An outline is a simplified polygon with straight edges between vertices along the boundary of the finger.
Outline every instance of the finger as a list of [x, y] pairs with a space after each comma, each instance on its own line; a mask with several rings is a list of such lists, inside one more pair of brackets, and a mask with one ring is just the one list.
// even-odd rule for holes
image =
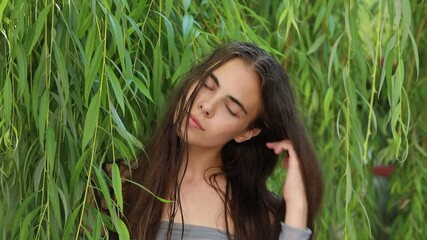
[[283, 140], [284, 141], [276, 142], [270, 142], [266, 143], [266, 146], [271, 149], [274, 150], [275, 154], [279, 155], [280, 154], [285, 151], [289, 151], [287, 150], [293, 147], [292, 146], [289, 141]]
[[288, 156], [284, 157], [287, 159], [287, 168], [291, 166], [298, 166], [299, 164], [299, 159], [295, 150], [291, 142], [282, 142], [279, 148], [281, 149], [280, 152], [286, 152]]
[[286, 140], [282, 142], [281, 142], [280, 146], [282, 149], [287, 151], [289, 156], [289, 157], [294, 158], [298, 157], [297, 156], [297, 155], [293, 146], [292, 142]]
[[267, 148], [268, 148], [273, 150], [276, 155], [277, 153], [277, 155], [281, 153], [281, 151], [280, 146], [276, 143], [268, 143], [266, 144]]
[[267, 142], [266, 145], [266, 147], [272, 149], [276, 146], [278, 142]]
[[267, 142], [266, 143], [267, 146], [271, 146], [280, 145], [282, 143], [291, 143], [291, 141], [289, 140], [283, 140], [279, 141]]

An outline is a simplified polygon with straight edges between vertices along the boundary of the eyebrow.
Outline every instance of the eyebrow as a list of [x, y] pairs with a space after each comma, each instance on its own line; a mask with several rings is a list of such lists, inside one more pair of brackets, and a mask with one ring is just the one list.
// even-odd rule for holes
[[[227, 97], [241, 108], [241, 109], [245, 114], [246, 115], [248, 114], [246, 109], [242, 102], [241, 102], [237, 99], [234, 97], [230, 95], [227, 95]], [[217, 76], [212, 72], [211, 71], [210, 76], [213, 80], [217, 87], [220, 88], [220, 86]]]

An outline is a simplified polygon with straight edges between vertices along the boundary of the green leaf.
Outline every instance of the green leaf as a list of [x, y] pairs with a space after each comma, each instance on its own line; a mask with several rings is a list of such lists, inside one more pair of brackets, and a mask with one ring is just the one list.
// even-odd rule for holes
[[402, 104], [398, 103], [391, 113], [391, 120], [390, 125], [392, 132], [393, 138], [396, 139], [400, 139], [400, 136], [396, 130], [399, 127], [397, 126], [399, 119], [400, 121], [401, 111], [401, 105]]
[[[131, 80], [133, 80], [133, 82], [141, 93], [149, 100], [154, 103], [154, 100], [152, 98], [148, 88], [139, 78], [135, 77]], [[136, 73], [138, 74], [145, 78], [145, 76], [141, 75], [143, 74], [139, 72]]]
[[100, 37], [97, 32], [96, 29], [96, 25], [92, 25], [90, 29], [88, 29], [88, 33], [85, 39], [84, 48], [85, 49], [82, 49], [84, 53], [83, 57], [84, 57], [83, 62], [84, 60], [85, 67], [87, 63], [88, 64], [85, 60], [85, 58], [87, 59], [91, 59], [94, 53], [94, 48], [96, 45], [97, 47], [95, 51], [96, 52], [101, 44], [100, 43]]
[[289, 8], [284, 8], [284, 10], [282, 11], [278, 20], [278, 23], [277, 23], [279, 27], [281, 25], [288, 14], [289, 12]]
[[50, 10], [51, 10], [51, 4], [48, 4], [38, 15], [33, 35], [32, 34], [32, 39], [29, 46], [27, 46], [27, 54], [30, 54], [32, 51], [34, 46], [39, 39], [42, 31], [46, 22], [46, 20]]
[[105, 180], [102, 173], [97, 168], [93, 168], [93, 170], [95, 173], [98, 184], [101, 190], [102, 196], [101, 196], [103, 200], [106, 204], [109, 211], [110, 216], [112, 221], [115, 226], [118, 220], [117, 214], [116, 214], [113, 201], [110, 195], [110, 192], [106, 182], [105, 181]]
[[18, 80], [18, 85], [19, 95], [24, 97], [25, 105], [27, 109], [30, 109], [30, 96], [28, 84], [28, 61], [26, 53], [24, 48], [21, 44], [17, 44], [17, 46], [15, 46], [14, 50], [16, 54], [18, 73], [19, 71]]
[[20, 237], [18, 238], [21, 240], [28, 240], [29, 238], [30, 231], [34, 229], [33, 226], [34, 226], [33, 222], [37, 219], [37, 215], [39, 212], [41, 207], [39, 206], [35, 208], [28, 214], [27, 214], [23, 221], [21, 225]]
[[[49, 204], [52, 211], [56, 221], [58, 223], [58, 227], [61, 231], [63, 226], [62, 219], [62, 214], [60, 206], [59, 195], [58, 188], [54, 181], [48, 180], [49, 201], [48, 205]], [[49, 220], [52, 221], [53, 223], [53, 220]]]
[[66, 67], [66, 62], [64, 58], [63, 54], [61, 50], [56, 43], [55, 45], [54, 43], [54, 57], [58, 74], [59, 82], [62, 84], [58, 88], [62, 89], [61, 90], [60, 94], [63, 95], [64, 103], [63, 101], [62, 106], [65, 110], [65, 105], [67, 104], [69, 97], [70, 90], [69, 88], [69, 84], [68, 73]]
[[192, 15], [185, 14], [183, 18], [183, 24], [182, 22], [183, 32], [183, 41], [184, 43], [188, 43], [189, 41], [191, 29], [193, 28], [193, 25], [194, 19]]
[[84, 127], [82, 145], [82, 149], [86, 149], [85, 148], [94, 135], [96, 129], [98, 125], [98, 120], [100, 108], [100, 96], [98, 91], [92, 99], [87, 112], [86, 115]]
[[3, 20], [3, 13], [5, 8], [8, 3], [8, 0], [2, 0], [0, 4], [0, 20]]
[[111, 32], [114, 40], [115, 40], [116, 47], [118, 51], [119, 55], [120, 63], [121, 61], [122, 66], [125, 66], [124, 56], [124, 52], [126, 49], [124, 48], [125, 44], [124, 46], [123, 34], [120, 26], [118, 22], [114, 16], [110, 14], [108, 14], [108, 18]]
[[113, 189], [116, 201], [119, 208], [120, 212], [123, 212], [123, 205], [122, 186], [122, 180], [120, 175], [120, 171], [118, 165], [114, 162], [112, 165], [112, 181]]
[[160, 46], [156, 45], [154, 49], [153, 72], [153, 76], [152, 80], [153, 86], [153, 96], [157, 99], [153, 99], [157, 102], [161, 99], [158, 98], [162, 96], [161, 90], [163, 81], [163, 65], [164, 65], [162, 57], [162, 51]]
[[308, 50], [307, 55], [308, 55], [315, 52], [320, 46], [324, 41], [325, 39], [325, 35], [322, 34], [319, 38], [317, 38], [315, 42], [312, 44]]
[[419, 56], [417, 44], [414, 38], [412, 33], [410, 32], [409, 31], [409, 36], [412, 44], [412, 48], [414, 53], [415, 65], [415, 66], [417, 73], [417, 77], [416, 77], [418, 80], [419, 76]]
[[184, 12], [187, 12], [189, 7], [191, 3], [191, 0], [183, 0], [183, 6]]
[[4, 88], [3, 89], [3, 93], [4, 115], [3, 115], [5, 120], [9, 123], [11, 119], [12, 113], [13, 94], [12, 89], [11, 79], [7, 75], [5, 82]]
[[57, 142], [55, 136], [55, 131], [51, 125], [49, 125], [47, 130], [46, 139], [46, 147], [47, 157], [47, 161], [49, 165], [49, 169], [52, 170], [54, 169], [54, 165], [56, 161], [57, 162], [56, 152], [57, 148]]
[[46, 160], [44, 156], [43, 155], [36, 165], [35, 171], [33, 177], [34, 175], [33, 183], [34, 189], [40, 190], [41, 189], [40, 184], [40, 180], [41, 182], [42, 175], [45, 169], [44, 167], [45, 165], [45, 160]]
[[114, 141], [113, 140], [115, 150], [118, 152], [116, 155], [121, 157], [118, 158], [127, 159], [135, 159], [137, 158], [137, 154], [135, 152], [132, 148], [130, 150], [129, 148], [121, 139], [117, 138], [115, 138]]
[[166, 16], [170, 16], [170, 15], [174, 2], [173, 0], [166, 0], [165, 3], [165, 11], [164, 11]]
[[75, 191], [75, 189], [84, 187], [78, 184], [78, 182], [81, 176], [83, 168], [88, 158], [89, 150], [90, 149], [86, 149], [80, 157], [74, 167], [71, 173], [71, 178], [69, 188], [70, 186], [71, 191], [71, 195], [72, 199], [76, 199], [75, 195], [74, 197]]
[[119, 235], [119, 239], [127, 240], [130, 239], [130, 236], [127, 228], [125, 223], [120, 219], [118, 219], [118, 224], [116, 225], [116, 229]]
[[115, 74], [109, 66], [107, 64], [106, 69], [106, 73], [107, 75], [115, 96], [118, 103], [123, 113], [125, 112], [124, 99], [124, 94], [120, 85], [119, 81], [116, 76]]
[[142, 33], [134, 19], [130, 18], [132, 17], [126, 16], [125, 16], [126, 18], [132, 26], [132, 30], [136, 32], [137, 36], [138, 36], [140, 41], [143, 41], [144, 39], [143, 33]]
[[349, 2], [345, 8], [345, 15], [344, 13], [345, 19], [344, 17], [345, 21], [345, 31], [347, 36], [350, 40], [351, 42], [352, 38], [350, 26], [350, 16], [349, 12], [350, 4]]
[[[76, 225], [77, 215], [78, 217], [81, 209], [81, 207], [84, 205], [80, 205], [75, 208], [70, 216], [67, 220], [64, 230], [62, 238], [62, 240], [66, 240], [71, 239], [71, 232], [75, 226]], [[78, 234], [80, 233], [75, 233]]]
[[146, 191], [154, 197], [161, 202], [166, 203], [170, 203], [174, 202], [172, 200], [168, 200], [160, 197], [156, 195], [148, 189], [142, 185], [134, 181], [127, 179], [123, 179], [126, 181], [135, 185], [139, 187], [145, 191]]
[[85, 98], [85, 103], [88, 103], [89, 96], [95, 80], [95, 78], [99, 70], [103, 57], [102, 52], [103, 54], [103, 46], [101, 43], [97, 48], [95, 53], [92, 58], [89, 65], [85, 65], [85, 88], [84, 94]]
[[14, 213], [13, 220], [10, 224], [9, 227], [12, 232], [12, 236], [16, 235], [15, 234], [15, 231], [21, 231], [21, 229], [18, 224], [22, 222], [22, 220], [24, 213], [27, 214], [27, 211], [30, 209], [27, 209], [31, 202], [32, 201], [34, 201], [34, 198], [37, 193], [38, 192], [34, 192], [25, 197], [22, 202], [19, 203], [19, 207]]
[[44, 144], [45, 135], [45, 131], [48, 120], [49, 108], [49, 91], [46, 89], [43, 93], [43, 94], [40, 101], [38, 116], [38, 124], [39, 140], [42, 147], [44, 148], [45, 142]]
[[[388, 41], [385, 52], [383, 65], [383, 69], [381, 73], [380, 82], [378, 92], [379, 94], [377, 95], [380, 95], [384, 81], [386, 78], [386, 73], [387, 71], [391, 71], [391, 68], [390, 70], [386, 70], [384, 66], [388, 66], [387, 65], [391, 67], [392, 66], [390, 62], [389, 64], [389, 61], [393, 61], [392, 58], [389, 57], [390, 54], [394, 48], [397, 42], [397, 38], [398, 37], [394, 36]], [[375, 60], [373, 61], [379, 61], [377, 60], [373, 59]]]
[[337, 55], [337, 48], [340, 41], [343, 36], [343, 34], [341, 34], [337, 39], [334, 44], [332, 48], [331, 53], [329, 58], [328, 71], [328, 84], [331, 85], [331, 72], [334, 59], [336, 59]]
[[114, 106], [110, 103], [111, 115], [113, 120], [116, 124], [116, 129], [121, 136], [129, 143], [129, 142], [133, 145], [141, 149], [143, 148], [143, 144], [136, 138], [130, 133], [127, 130], [121, 119], [116, 110]]
[[92, 235], [94, 239], [102, 239], [102, 237], [105, 233], [103, 232], [101, 228], [101, 224], [103, 224], [102, 220], [101, 213], [98, 212], [94, 214], [96, 214], [96, 218], [93, 224], [92, 223], [93, 228], [91, 232]]
[[323, 107], [324, 115], [325, 117], [329, 115], [329, 111], [334, 95], [334, 89], [331, 87], [329, 87], [326, 93], [323, 103]]

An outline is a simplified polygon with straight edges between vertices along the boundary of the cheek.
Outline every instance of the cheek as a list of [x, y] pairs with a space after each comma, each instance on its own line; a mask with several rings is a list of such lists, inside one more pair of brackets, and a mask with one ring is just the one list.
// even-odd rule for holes
[[247, 128], [245, 128], [246, 124], [241, 121], [237, 121], [232, 119], [227, 121], [222, 121], [218, 123], [218, 125], [221, 130], [217, 129], [220, 130], [217, 132], [221, 132], [222, 133], [220, 134], [229, 139], [233, 139], [234, 138], [240, 134]]

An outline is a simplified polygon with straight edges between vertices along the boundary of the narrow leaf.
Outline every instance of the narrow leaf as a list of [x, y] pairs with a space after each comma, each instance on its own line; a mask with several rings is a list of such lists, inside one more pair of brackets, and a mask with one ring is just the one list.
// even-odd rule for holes
[[[154, 102], [152, 98], [148, 88], [139, 78], [135, 77], [132, 78], [133, 82], [141, 93], [148, 99], [152, 102]], [[145, 76], [142, 75], [142, 72], [141, 74], [144, 78]], [[138, 71], [137, 73], [139, 73]]]
[[3, 90], [4, 114], [4, 119], [9, 123], [11, 119], [12, 112], [13, 94], [12, 90], [11, 79], [7, 76]]
[[417, 75], [416, 79], [420, 78], [419, 77], [419, 56], [417, 44], [414, 38], [412, 33], [410, 32], [409, 31], [409, 36], [411, 41], [414, 54], [415, 64]]
[[154, 197], [161, 202], [166, 203], [170, 203], [174, 202], [172, 200], [168, 200], [160, 197], [156, 195], [148, 189], [142, 185], [138, 183], [128, 179], [123, 179], [126, 181], [130, 183], [134, 184], [142, 189], [146, 191]]
[[63, 226], [62, 219], [62, 213], [61, 211], [59, 197], [58, 188], [54, 181], [49, 180], [48, 184], [49, 198], [49, 203], [52, 211], [55, 218], [56, 222], [59, 222], [58, 227], [59, 227], [61, 231]]
[[46, 139], [46, 144], [47, 160], [49, 165], [49, 169], [53, 170], [54, 169], [54, 165], [56, 161], [57, 160], [56, 155], [57, 142], [55, 138], [55, 131], [51, 125], [49, 125], [47, 130]]
[[102, 44], [100, 44], [97, 48], [93, 57], [91, 60], [89, 65], [85, 64], [85, 92], [84, 90], [85, 98], [85, 103], [88, 103], [89, 98], [93, 85], [96, 76], [99, 70], [103, 55], [102, 56], [103, 48]]
[[115, 74], [109, 66], [107, 64], [106, 69], [106, 73], [107, 75], [115, 96], [118, 103], [123, 113], [124, 111], [125, 113], [124, 100], [124, 95], [118, 79], [117, 78]]
[[0, 3], [0, 20], [4, 19], [3, 18], [3, 13], [5, 8], [8, 3], [8, 0], [2, 0]]
[[183, 39], [184, 43], [187, 43], [189, 41], [190, 33], [191, 30], [193, 26], [194, 19], [192, 15], [186, 14], [185, 14], [183, 18], [183, 24], [182, 22], [183, 32]]
[[30, 44], [27, 48], [27, 54], [30, 54], [34, 46], [39, 39], [44, 26], [45, 25], [48, 14], [51, 8], [51, 4], [50, 4], [46, 6], [45, 7], [38, 15], [33, 35], [32, 34], [33, 37]]
[[337, 56], [337, 48], [340, 41], [343, 36], [343, 34], [341, 34], [335, 42], [332, 48], [331, 53], [329, 60], [328, 69], [328, 84], [331, 85], [330, 78], [331, 80], [331, 75], [332, 65], [334, 60]]
[[127, 240], [130, 239], [130, 236], [127, 228], [125, 223], [120, 219], [118, 219], [118, 224], [116, 225], [116, 229], [119, 235], [119, 239]]
[[69, 186], [71, 190], [71, 194], [72, 200], [76, 199], [75, 194], [75, 190], [78, 189], [82, 188], [82, 186], [78, 184], [78, 181], [80, 178], [84, 165], [86, 162], [88, 156], [89, 150], [87, 150], [89, 149], [85, 150], [78, 160], [71, 173], [71, 177], [70, 184]]
[[329, 110], [333, 99], [334, 93], [334, 91], [332, 87], [329, 87], [325, 95], [325, 96], [323, 103], [323, 107], [324, 115], [326, 118], [329, 114]]
[[133, 145], [141, 149], [143, 148], [143, 144], [136, 138], [130, 133], [127, 130], [121, 119], [116, 110], [114, 106], [110, 103], [110, 106], [112, 118], [113, 120], [116, 124], [116, 129], [120, 135], [121, 136], [129, 143], [129, 142]]
[[162, 51], [160, 46], [156, 45], [154, 49], [154, 56], [153, 65], [154, 63], [153, 70], [153, 76], [152, 80], [153, 86], [153, 95], [156, 99], [154, 100], [159, 103], [159, 97], [161, 97], [162, 96], [161, 89], [163, 81], [163, 66]]
[[93, 168], [93, 170], [95, 173], [99, 188], [101, 189], [102, 196], [101, 196], [103, 200], [106, 204], [109, 211], [112, 222], [116, 225], [118, 218], [116, 213], [114, 210], [114, 204], [112, 198], [111, 198], [109, 189], [105, 180], [102, 173], [97, 168]]
[[325, 39], [325, 35], [322, 34], [319, 38], [317, 38], [315, 42], [312, 44], [308, 50], [307, 54], [309, 55], [310, 54], [315, 52], [320, 46], [324, 41]]
[[120, 171], [118, 165], [115, 163], [113, 163], [112, 166], [112, 181], [113, 189], [116, 201], [118, 206], [120, 210], [120, 212], [123, 212], [123, 205], [122, 186], [122, 180], [120, 175]]
[[64, 103], [62, 103], [62, 104], [64, 108], [67, 103], [69, 98], [69, 92], [70, 92], [69, 88], [69, 84], [68, 73], [66, 68], [66, 64], [62, 51], [58, 46], [56, 43], [54, 46], [54, 54], [56, 66], [58, 73], [58, 77], [60, 81], [61, 85], [60, 87], [62, 91], [61, 92], [60, 94], [62, 94], [64, 99]]
[[70, 216], [67, 220], [67, 222], [65, 226], [62, 238], [62, 240], [66, 240], [71, 239], [71, 232], [73, 228], [76, 224], [76, 220], [82, 206], [83, 205], [80, 205], [76, 208], [75, 208]]
[[95, 132], [96, 128], [98, 124], [98, 119], [100, 108], [100, 99], [99, 92], [95, 94], [95, 95], [92, 99], [87, 112], [86, 115], [84, 128], [83, 135], [82, 145], [82, 149], [84, 149], [92, 138]]
[[26, 216], [23, 221], [21, 225], [20, 237], [18, 238], [21, 240], [28, 240], [29, 238], [29, 231], [35, 229], [31, 226], [33, 226], [33, 222], [35, 221], [36, 217], [40, 210], [40, 206], [34, 209], [28, 214]]
[[124, 52], [125, 50], [124, 45], [123, 34], [121, 28], [121, 27], [114, 16], [110, 14], [108, 14], [109, 23], [111, 32], [114, 40], [115, 40], [116, 47], [118, 51], [120, 61], [122, 65], [123, 67], [125, 63], [124, 60]]
[[48, 119], [49, 103], [49, 91], [46, 89], [43, 93], [43, 94], [40, 101], [38, 116], [38, 126], [39, 140], [42, 147], [44, 148], [45, 142], [44, 144], [45, 135], [45, 131]]

